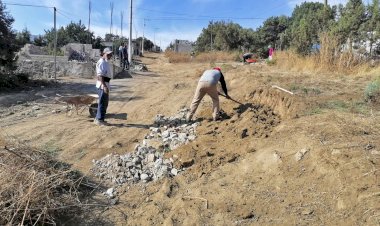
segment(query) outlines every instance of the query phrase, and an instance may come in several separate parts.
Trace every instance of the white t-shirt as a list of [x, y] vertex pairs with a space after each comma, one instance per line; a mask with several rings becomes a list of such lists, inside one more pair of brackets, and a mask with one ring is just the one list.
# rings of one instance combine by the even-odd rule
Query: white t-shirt
[[[99, 78], [99, 76], [111, 78], [111, 73], [109, 63], [103, 58], [101, 58], [96, 64], [96, 73]], [[103, 88], [101, 83], [98, 79], [96, 83], [96, 88]], [[105, 82], [106, 86], [107, 84], [108, 90], [110, 87], [109, 82]]]

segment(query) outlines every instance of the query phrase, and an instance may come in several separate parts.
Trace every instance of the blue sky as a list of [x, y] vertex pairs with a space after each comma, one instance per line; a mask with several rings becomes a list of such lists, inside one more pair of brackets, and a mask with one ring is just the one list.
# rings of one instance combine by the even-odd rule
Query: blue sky
[[[188, 0], [133, 0], [133, 38], [139, 37], [143, 35], [164, 48], [175, 39], [183, 39], [195, 41], [201, 32], [208, 24], [211, 20], [216, 21], [225, 20], [240, 24], [243, 28], [251, 28], [255, 29], [262, 24], [264, 20], [271, 16], [290, 15], [295, 6], [306, 0]], [[16, 6], [11, 4], [35, 5], [51, 7], [55, 6], [57, 9], [57, 27], [66, 26], [70, 21], [77, 22], [81, 20], [86, 27], [88, 26], [89, 6], [89, 0], [1, 0], [6, 6], [8, 12], [13, 16], [15, 20], [13, 28], [20, 31], [26, 27], [33, 35], [44, 34], [44, 31], [53, 27], [53, 8]], [[104, 37], [104, 34], [110, 32], [111, 17], [111, 1], [113, 4], [113, 20], [112, 33], [121, 35], [121, 13], [123, 10], [123, 36], [129, 37], [129, 24], [130, 0], [91, 0], [91, 20], [90, 29], [97, 36]], [[346, 3], [348, 0], [329, 0], [329, 4]]]

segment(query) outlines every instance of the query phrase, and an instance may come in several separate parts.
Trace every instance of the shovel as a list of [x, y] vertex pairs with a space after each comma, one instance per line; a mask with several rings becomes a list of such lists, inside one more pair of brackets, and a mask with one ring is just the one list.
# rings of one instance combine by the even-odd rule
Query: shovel
[[238, 101], [231, 98], [232, 97], [228, 98], [227, 97], [227, 96], [218, 92], [219, 95], [224, 97], [228, 99], [233, 101], [234, 102], [239, 104], [239, 109], [243, 112], [247, 110], [252, 111], [254, 110], [252, 106], [249, 104], [244, 104]]
[[227, 97], [227, 96], [223, 94], [222, 95], [219, 91], [218, 93], [219, 95], [224, 97], [237, 103], [241, 105], [245, 105], [244, 104], [238, 101], [231, 98], [232, 97], [228, 98]]

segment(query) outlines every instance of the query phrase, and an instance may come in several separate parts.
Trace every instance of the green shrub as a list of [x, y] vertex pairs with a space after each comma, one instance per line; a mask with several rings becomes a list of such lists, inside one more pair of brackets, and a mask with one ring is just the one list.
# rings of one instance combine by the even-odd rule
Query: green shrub
[[364, 94], [365, 101], [370, 102], [379, 102], [380, 100], [380, 79], [378, 79], [376, 80], [371, 82], [366, 86]]

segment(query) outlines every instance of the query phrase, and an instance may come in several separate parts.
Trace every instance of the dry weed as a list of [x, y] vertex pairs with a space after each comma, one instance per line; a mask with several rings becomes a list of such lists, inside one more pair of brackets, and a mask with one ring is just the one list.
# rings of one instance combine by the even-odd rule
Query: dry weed
[[55, 224], [58, 217], [71, 213], [77, 213], [80, 208], [80, 198], [83, 194], [80, 189], [83, 178], [76, 172], [70, 169], [69, 165], [56, 161], [47, 154], [19, 144], [12, 144], [12, 146], [6, 146], [2, 140], [0, 150], [0, 225], [32, 225]]
[[166, 51], [164, 55], [168, 58], [170, 63], [189, 63], [187, 62], [210, 63], [228, 61], [232, 61], [236, 59], [237, 53], [231, 52], [215, 51], [217, 52], [203, 52], [196, 55], [192, 57], [189, 53], [178, 53], [171, 51]]
[[353, 53], [352, 51], [343, 51], [336, 38], [329, 35], [325, 33], [320, 35], [321, 43], [321, 47], [319, 52], [314, 53], [307, 56], [302, 56], [293, 51], [294, 50], [282, 51], [277, 52], [275, 57], [278, 61], [278, 66], [294, 70], [308, 72], [325, 72], [329, 73], [333, 72], [338, 73], [351, 74], [368, 73], [371, 69], [370, 64], [366, 61], [363, 58], [360, 54]]

